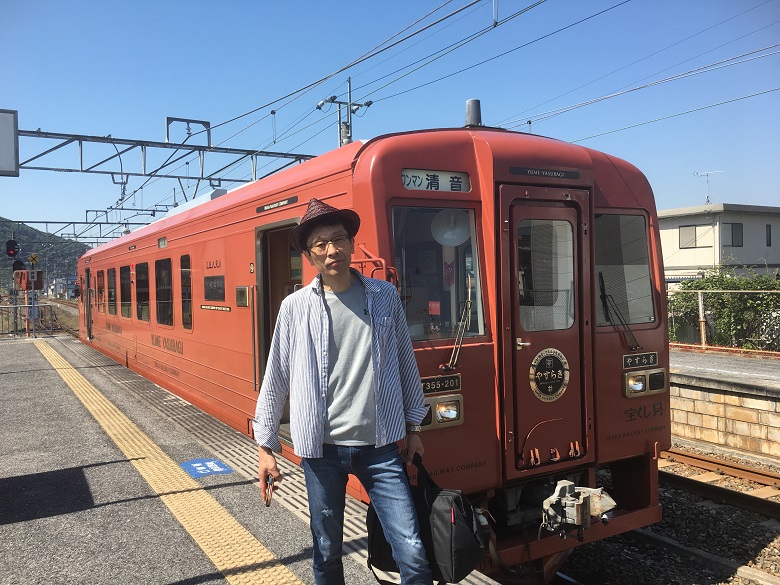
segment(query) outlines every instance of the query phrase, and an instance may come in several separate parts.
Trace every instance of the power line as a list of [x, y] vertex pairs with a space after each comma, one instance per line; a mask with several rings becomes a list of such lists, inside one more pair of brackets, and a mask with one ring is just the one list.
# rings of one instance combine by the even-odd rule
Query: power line
[[602, 136], [615, 133], [653, 123], [681, 116], [700, 111], [719, 106], [762, 95], [780, 90], [780, 86], [775, 88], [736, 98], [697, 108], [671, 115], [658, 118], [597, 134], [570, 141], [576, 143]]
[[[600, 77], [557, 96], [547, 100], [510, 117], [500, 121], [495, 125], [503, 127], [519, 120], [510, 118], [526, 117], [525, 114], [530, 111], [536, 108], [556, 100], [623, 70], [633, 66], [671, 48], [683, 43], [749, 12], [776, 0], [766, 0], [766, 1], [706, 28], [685, 38], [668, 45], [641, 58]], [[750, 35], [743, 35], [743, 36], [723, 44], [715, 48], [700, 54], [693, 58], [700, 56]], [[757, 30], [762, 30], [777, 23], [776, 21]], [[655, 73], [656, 75], [671, 68], [670, 67]], [[677, 66], [690, 60], [689, 59], [674, 65]], [[618, 91], [625, 88], [625, 86], [615, 90]], [[748, 34], [753, 34], [759, 31], [754, 31]], [[644, 78], [636, 81], [642, 81], [647, 78]]]
[[749, 58], [742, 61], [730, 62], [753, 54], [780, 46], [780, 44], [776, 44], [746, 53], [704, 66], [667, 78], [656, 81], [624, 91], [611, 94], [576, 104], [568, 106], [540, 114], [536, 118], [531, 118], [526, 122], [512, 126], [507, 126], [509, 129], [518, 127], [526, 123], [538, 123], [579, 108], [648, 88], [700, 74], [715, 71], [722, 68], [745, 63], [758, 59], [774, 55], [780, 54], [780, 50], [770, 53]]
[[[625, 4], [632, 0], [624, 0], [624, 1], [604, 10], [528, 42], [520, 45], [514, 48], [474, 64], [433, 80], [386, 97], [375, 99], [374, 102], [384, 101], [427, 86], [464, 72], [499, 58], [570, 28], [589, 20]], [[427, 63], [375, 90], [364, 95], [362, 99], [394, 83], [443, 56], [441, 55]], [[544, 0], [540, 1], [510, 16], [502, 22], [505, 22], [541, 4]], [[459, 48], [462, 44], [452, 49], [453, 50]], [[471, 42], [472, 38], [463, 43]], [[449, 51], [446, 54], [453, 51]]]

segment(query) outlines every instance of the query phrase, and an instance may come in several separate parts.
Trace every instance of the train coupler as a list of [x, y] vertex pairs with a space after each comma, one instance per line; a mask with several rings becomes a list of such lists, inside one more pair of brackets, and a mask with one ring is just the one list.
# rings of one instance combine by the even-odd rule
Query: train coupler
[[566, 480], [559, 480], [552, 495], [545, 499], [543, 505], [542, 527], [552, 532], [557, 531], [564, 531], [568, 528], [577, 527], [579, 539], [583, 537], [583, 530], [590, 527], [592, 518], [597, 518], [604, 522], [607, 512], [616, 507], [616, 502], [601, 488], [592, 488], [576, 486], [573, 482]]

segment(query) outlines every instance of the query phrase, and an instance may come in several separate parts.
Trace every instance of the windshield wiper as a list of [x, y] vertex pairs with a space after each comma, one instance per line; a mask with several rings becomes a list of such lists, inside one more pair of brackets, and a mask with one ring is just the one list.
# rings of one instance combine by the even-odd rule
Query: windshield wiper
[[627, 345], [629, 351], [637, 351], [641, 346], [625, 320], [618, 306], [611, 295], [607, 294], [606, 289], [605, 280], [601, 270], [598, 274], [599, 282], [600, 296], [605, 319], [609, 323], [614, 324], [610, 315], [610, 307], [630, 341]]
[[470, 274], [467, 278], [467, 287], [468, 295], [464, 305], [460, 320], [457, 325], [455, 345], [449, 360], [446, 364], [440, 364], [439, 369], [443, 372], [449, 372], [455, 370], [458, 365], [460, 351], [465, 333], [470, 328], [472, 297], [472, 282]]

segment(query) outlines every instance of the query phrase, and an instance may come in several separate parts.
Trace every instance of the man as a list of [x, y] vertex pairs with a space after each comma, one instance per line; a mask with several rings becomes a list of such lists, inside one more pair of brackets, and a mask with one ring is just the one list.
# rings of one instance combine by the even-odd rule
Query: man
[[407, 585], [430, 584], [432, 580], [406, 475], [396, 442], [406, 438], [405, 461], [410, 464], [415, 453], [423, 453], [419, 424], [426, 413], [421, 384], [400, 299], [393, 284], [365, 277], [349, 267], [361, 218], [353, 211], [337, 209], [313, 198], [300, 224], [290, 232], [289, 241], [320, 273], [311, 284], [284, 299], [280, 309], [253, 425], [259, 448], [259, 479], [263, 497], [267, 498], [268, 478], [282, 480], [273, 451], [282, 451], [277, 434], [287, 395], [290, 399], [290, 427], [295, 453], [301, 457], [308, 494], [313, 542], [313, 564], [316, 585], [343, 584], [342, 545], [346, 485], [350, 472], [358, 478], [371, 498], [400, 570], [402, 582]]

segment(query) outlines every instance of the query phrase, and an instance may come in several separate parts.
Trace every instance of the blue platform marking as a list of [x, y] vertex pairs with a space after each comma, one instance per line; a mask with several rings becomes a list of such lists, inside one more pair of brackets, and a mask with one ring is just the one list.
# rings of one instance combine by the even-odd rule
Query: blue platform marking
[[197, 458], [180, 464], [183, 469], [188, 472], [191, 477], [196, 478], [212, 474], [228, 474], [233, 473], [232, 469], [221, 461], [214, 459]]

